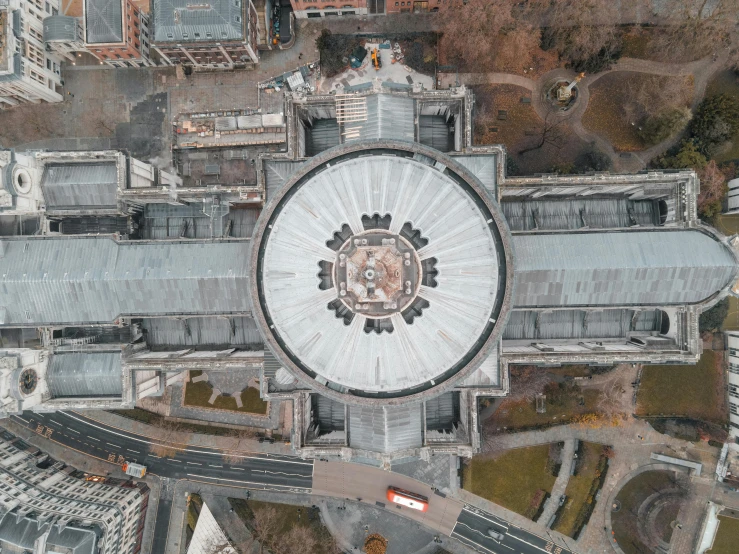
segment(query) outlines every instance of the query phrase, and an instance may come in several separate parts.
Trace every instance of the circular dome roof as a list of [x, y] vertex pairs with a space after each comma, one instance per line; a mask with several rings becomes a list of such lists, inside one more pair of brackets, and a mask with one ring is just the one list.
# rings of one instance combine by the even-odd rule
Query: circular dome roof
[[449, 157], [419, 144], [383, 141], [355, 143], [334, 148], [308, 161], [270, 202], [261, 215], [252, 249], [253, 306], [263, 334], [282, 364], [311, 387], [342, 401], [395, 403], [442, 392], [476, 369], [494, 346], [507, 316], [512, 268], [508, 246], [509, 234], [498, 206], [477, 179]]

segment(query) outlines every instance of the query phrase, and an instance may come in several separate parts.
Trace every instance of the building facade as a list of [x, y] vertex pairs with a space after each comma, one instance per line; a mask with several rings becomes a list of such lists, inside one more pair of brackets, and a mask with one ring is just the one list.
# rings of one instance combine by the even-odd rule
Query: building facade
[[241, 68], [258, 62], [258, 52], [259, 35], [256, 9], [251, 0], [214, 0], [208, 4], [193, 5], [183, 0], [160, 0], [153, 3], [152, 9], [154, 25], [153, 36], [153, 47], [161, 57], [163, 63], [171, 65], [179, 64], [198, 69], [228, 69]]
[[136, 6], [132, 0], [111, 1], [107, 0], [84, 0], [84, 16], [87, 51], [106, 64], [116, 67], [140, 67], [154, 65], [150, 58], [149, 16]]
[[739, 332], [733, 331], [726, 332], [728, 344], [728, 392], [730, 435], [736, 439], [739, 435]]
[[504, 147], [472, 145], [473, 95], [464, 87], [432, 91], [394, 83], [376, 83], [329, 95], [287, 94], [283, 152], [265, 146], [252, 164], [238, 157], [233, 174], [206, 165], [207, 185], [188, 177], [186, 181], [118, 152], [0, 153], [3, 298], [0, 326], [5, 352], [0, 385], [4, 411], [132, 406], [138, 398], [155, 395], [188, 370], [236, 372], [258, 367], [262, 398], [291, 401], [293, 408], [292, 444], [301, 456], [356, 458], [387, 467], [393, 459], [447, 453], [468, 456], [481, 447], [477, 399], [508, 394], [508, 364], [695, 363], [702, 353], [698, 315], [727, 295], [737, 280], [737, 244], [701, 223], [695, 210], [699, 183], [693, 171], [615, 175], [506, 177]]
[[[375, 0], [347, 0], [339, 2], [331, 0], [291, 0], [292, 7], [297, 18], [307, 18], [330, 17], [362, 15], [383, 13], [380, 7]], [[368, 11], [371, 9], [375, 11]]]
[[47, 455], [17, 439], [4, 430], [0, 439], [0, 546], [3, 552], [35, 552], [39, 553], [72, 552], [76, 554], [136, 554], [140, 552], [149, 492], [144, 482], [137, 485], [132, 482], [100, 478], [92, 479], [87, 475], [52, 459]]
[[38, 0], [0, 0], [0, 107], [6, 108], [26, 103], [57, 102], [62, 101], [61, 66], [62, 56], [53, 51], [48, 51], [45, 44], [43, 20], [59, 11], [59, 0], [44, 1]]

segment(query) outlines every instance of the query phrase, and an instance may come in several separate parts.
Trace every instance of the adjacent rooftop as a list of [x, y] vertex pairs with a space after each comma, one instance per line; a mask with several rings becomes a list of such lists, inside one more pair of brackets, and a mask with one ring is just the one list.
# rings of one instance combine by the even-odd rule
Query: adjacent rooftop
[[120, 0], [85, 0], [86, 29], [87, 37], [87, 42], [96, 44], [107, 43], [116, 43], [123, 42], [124, 38], [123, 31], [123, 2]]
[[199, 3], [189, 0], [161, 0], [153, 4], [154, 38], [155, 42], [201, 42], [224, 41], [241, 41], [245, 35], [243, 0], [203, 0]]

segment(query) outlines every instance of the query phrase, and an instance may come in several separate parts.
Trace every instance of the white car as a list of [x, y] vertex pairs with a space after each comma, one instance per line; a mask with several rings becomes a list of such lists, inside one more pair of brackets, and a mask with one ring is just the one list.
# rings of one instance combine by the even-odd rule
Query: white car
[[503, 540], [505, 535], [501, 533], [496, 531], [492, 528], [489, 528], [487, 532], [489, 536], [498, 541], [502, 541]]

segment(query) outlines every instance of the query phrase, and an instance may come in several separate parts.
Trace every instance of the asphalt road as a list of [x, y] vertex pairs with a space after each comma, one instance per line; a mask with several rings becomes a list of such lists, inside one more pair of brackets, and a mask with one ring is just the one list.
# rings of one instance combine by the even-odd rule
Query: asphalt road
[[[363, 502], [398, 513], [452, 537], [483, 554], [573, 554], [566, 547], [515, 526], [502, 519], [439, 493], [426, 484], [405, 476], [364, 465], [340, 462], [314, 462], [284, 455], [242, 452], [224, 459], [222, 451], [203, 447], [181, 446], [172, 457], [162, 457], [150, 451], [152, 447], [163, 447], [164, 443], [92, 420], [76, 412], [58, 412], [50, 414], [24, 412], [23, 416], [10, 416], [18, 423], [46, 438], [86, 455], [120, 465], [126, 460], [145, 464], [149, 473], [163, 477], [233, 487], [314, 494]], [[388, 503], [385, 494], [391, 484], [429, 497], [429, 510], [424, 513]], [[163, 496], [158, 506], [153, 552], [164, 552], [172, 505], [172, 498]], [[490, 528], [505, 535], [500, 542], [488, 535]]]
[[40, 435], [83, 454], [120, 465], [125, 461], [133, 461], [146, 465], [149, 473], [174, 479], [185, 479], [211, 484], [245, 488], [308, 493], [312, 487], [313, 462], [291, 456], [242, 452], [224, 459], [223, 452], [215, 449], [187, 446], [177, 450], [172, 457], [162, 457], [150, 452], [152, 447], [163, 443], [91, 420], [75, 412], [58, 412], [50, 414], [24, 412], [23, 416], [11, 416], [14, 420]]
[[170, 519], [172, 508], [172, 498], [160, 498], [157, 510], [151, 553], [165, 553], [166, 547], [168, 536]]
[[[572, 554], [570, 550], [561, 545], [515, 526], [506, 521], [491, 514], [473, 508], [465, 507], [460, 514], [451, 534], [452, 537], [484, 554]], [[488, 534], [489, 529], [504, 535], [501, 540], [496, 540]]]

